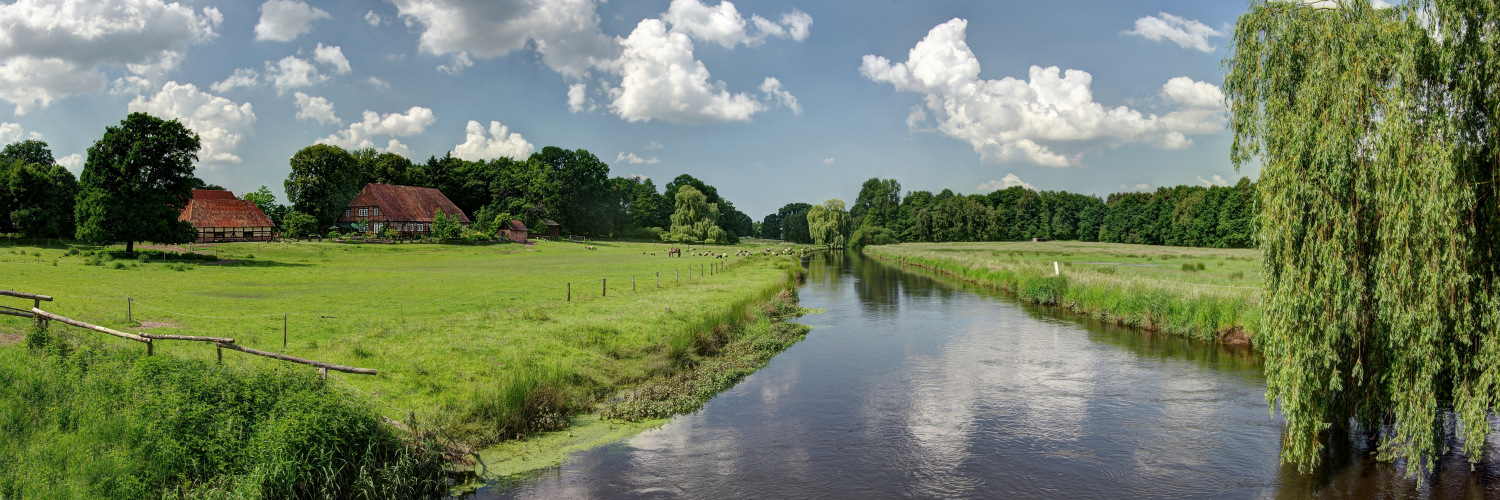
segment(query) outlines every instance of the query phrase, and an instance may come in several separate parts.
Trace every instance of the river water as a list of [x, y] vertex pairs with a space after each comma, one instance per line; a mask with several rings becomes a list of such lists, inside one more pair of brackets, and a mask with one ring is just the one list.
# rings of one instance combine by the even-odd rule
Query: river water
[[1248, 351], [1114, 327], [1046, 308], [1025, 305], [997, 292], [910, 272], [857, 256], [816, 254], [807, 263], [809, 275], [799, 294], [802, 306], [827, 310], [801, 320], [814, 327], [810, 334], [735, 387], [717, 396], [699, 411], [617, 444], [577, 453], [561, 466], [524, 479], [485, 487], [472, 498], [1264, 498], [1500, 498], [1500, 447], [1493, 436], [1484, 461], [1472, 473], [1465, 457], [1450, 453], [1420, 487], [1393, 465], [1376, 463], [1361, 446], [1339, 446], [1318, 470], [1306, 475], [1278, 464], [1281, 421], [1267, 412], [1260, 358]]

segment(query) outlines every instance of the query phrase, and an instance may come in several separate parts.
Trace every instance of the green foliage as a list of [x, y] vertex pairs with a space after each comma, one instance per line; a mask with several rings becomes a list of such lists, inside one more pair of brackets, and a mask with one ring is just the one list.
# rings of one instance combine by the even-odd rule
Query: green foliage
[[310, 215], [297, 211], [288, 212], [284, 218], [282, 229], [286, 236], [294, 238], [299, 238], [317, 234], [318, 228], [318, 224], [316, 219]]
[[715, 217], [715, 225], [722, 230], [723, 238], [716, 240], [722, 243], [734, 244], [739, 242], [739, 236], [743, 235], [748, 236], [747, 232], [753, 223], [751, 219], [734, 208], [733, 204], [720, 196], [715, 188], [688, 174], [682, 174], [666, 185], [664, 191], [664, 199], [675, 201], [680, 190], [686, 187], [692, 187], [700, 192], [705, 198], [705, 202], [716, 207], [719, 215]]
[[436, 496], [446, 491], [442, 459], [428, 442], [406, 443], [381, 422], [380, 413], [322, 382], [309, 370], [238, 370], [206, 362], [145, 355], [140, 349], [118, 350], [89, 346], [71, 353], [66, 338], [48, 338], [43, 356], [16, 349], [0, 349], [0, 427], [7, 437], [0, 444], [0, 498], [132, 498], [178, 496], [198, 497], [337, 498]]
[[781, 233], [771, 238], [797, 243], [812, 243], [808, 224], [807, 215], [812, 205], [805, 203], [789, 203], [778, 210], [777, 214]]
[[199, 137], [176, 120], [165, 121], [144, 113], [130, 113], [118, 126], [107, 127], [104, 136], [90, 147], [81, 177], [76, 207], [76, 238], [99, 246], [123, 240], [131, 252], [135, 241], [151, 241], [161, 243], [186, 243], [196, 239], [196, 231], [186, 222], [176, 220], [191, 197], [191, 183], [200, 143]]
[[312, 216], [318, 229], [332, 226], [343, 213], [349, 203], [360, 191], [364, 185], [355, 157], [339, 147], [326, 144], [316, 144], [297, 151], [289, 160], [291, 171], [284, 183], [284, 188], [294, 211]]
[[854, 204], [849, 210], [853, 227], [892, 227], [899, 223], [901, 195], [901, 184], [894, 179], [884, 179], [872, 178], [864, 182]]
[[843, 200], [831, 199], [820, 205], [810, 208], [807, 217], [810, 236], [815, 244], [825, 245], [831, 248], [841, 248], [845, 246], [849, 235], [851, 221]]
[[660, 236], [664, 242], [723, 244], [727, 242], [728, 236], [716, 223], [720, 215], [718, 206], [707, 202], [707, 197], [695, 187], [686, 184], [675, 192], [676, 210], [671, 217], [671, 229]]
[[0, 160], [25, 164], [32, 164], [44, 166], [49, 166], [57, 164], [48, 144], [44, 141], [33, 139], [27, 139], [6, 145], [0, 152]]
[[1234, 138], [1230, 153], [1235, 164], [1258, 163], [1262, 172], [1253, 198], [1225, 202], [1259, 206], [1258, 222], [1264, 255], [1267, 400], [1286, 415], [1283, 459], [1306, 471], [1318, 463], [1324, 442], [1352, 431], [1378, 438], [1381, 459], [1406, 461], [1409, 474], [1426, 472], [1456, 431], [1470, 460], [1480, 461], [1500, 393], [1500, 264], [1491, 253], [1500, 238], [1500, 208], [1496, 205], [1500, 150], [1494, 111], [1500, 108], [1500, 48], [1493, 37], [1500, 25], [1500, 8], [1492, 2], [1418, 1], [1378, 10], [1365, 1], [1342, 1], [1334, 8], [1314, 8], [1297, 2], [1255, 2], [1237, 22], [1224, 86]]
[[861, 251], [866, 247], [872, 245], [886, 245], [899, 243], [896, 234], [892, 231], [884, 227], [873, 226], [866, 226], [857, 230], [851, 235], [850, 240], [849, 248], [856, 251]]
[[[79, 187], [77, 181], [71, 173], [61, 166], [53, 164], [24, 163], [22, 159], [10, 159], [0, 158], [0, 232], [15, 232], [28, 237], [69, 238], [75, 234], [74, 219], [75, 201]], [[33, 141], [38, 143], [45, 149], [45, 143]]]
[[244, 194], [241, 198], [253, 203], [266, 215], [272, 219], [273, 223], [279, 225], [283, 223], [287, 207], [277, 204], [275, 196], [268, 187], [263, 185], [256, 191]]
[[461, 236], [464, 229], [457, 216], [450, 217], [441, 211], [435, 211], [430, 233], [432, 237], [441, 240], [450, 240], [457, 239]]

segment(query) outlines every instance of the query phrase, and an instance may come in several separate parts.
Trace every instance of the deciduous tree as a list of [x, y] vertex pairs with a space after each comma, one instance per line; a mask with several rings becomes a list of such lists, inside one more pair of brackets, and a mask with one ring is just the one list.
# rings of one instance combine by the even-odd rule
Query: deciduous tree
[[188, 222], [177, 221], [181, 211], [191, 198], [194, 165], [200, 145], [199, 137], [176, 120], [167, 121], [144, 113], [130, 113], [118, 126], [107, 127], [104, 136], [89, 148], [80, 181], [80, 189], [76, 206], [76, 237], [80, 240], [101, 245], [125, 241], [127, 252], [133, 252], [134, 242], [185, 243], [196, 239], [196, 233]]

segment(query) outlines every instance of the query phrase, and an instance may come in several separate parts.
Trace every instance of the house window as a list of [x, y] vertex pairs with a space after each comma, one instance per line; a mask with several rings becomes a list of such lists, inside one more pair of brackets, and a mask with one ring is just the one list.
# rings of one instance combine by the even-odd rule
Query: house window
[[417, 226], [418, 227], [418, 231], [425, 231], [425, 229], [426, 225], [424, 224], [419, 223]]
[[347, 208], [344, 214], [345, 217], [349, 217], [351, 215], [351, 211], [348, 209]]
[[380, 209], [377, 207], [373, 209], [373, 212], [375, 216], [380, 216]]
[[369, 215], [369, 209], [365, 208], [361, 208], [360, 210], [359, 208], [359, 216], [364, 217], [368, 217]]

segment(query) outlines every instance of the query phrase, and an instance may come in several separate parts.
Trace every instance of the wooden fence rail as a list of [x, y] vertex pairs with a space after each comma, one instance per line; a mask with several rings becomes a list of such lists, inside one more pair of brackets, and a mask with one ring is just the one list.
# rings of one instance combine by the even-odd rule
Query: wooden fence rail
[[[144, 343], [148, 345], [148, 355], [153, 352], [153, 340], [175, 340], [209, 342], [214, 344], [219, 349], [228, 349], [279, 360], [313, 366], [319, 369], [320, 374], [326, 375], [327, 370], [366, 375], [378, 375], [377, 369], [351, 367], [310, 360], [287, 355], [254, 349], [237, 345], [232, 338], [178, 335], [134, 334], [121, 332], [105, 327], [76, 320], [45, 311], [34, 307], [29, 314], [39, 318], [56, 321], [73, 326]], [[0, 312], [6, 312], [3, 308]]]

